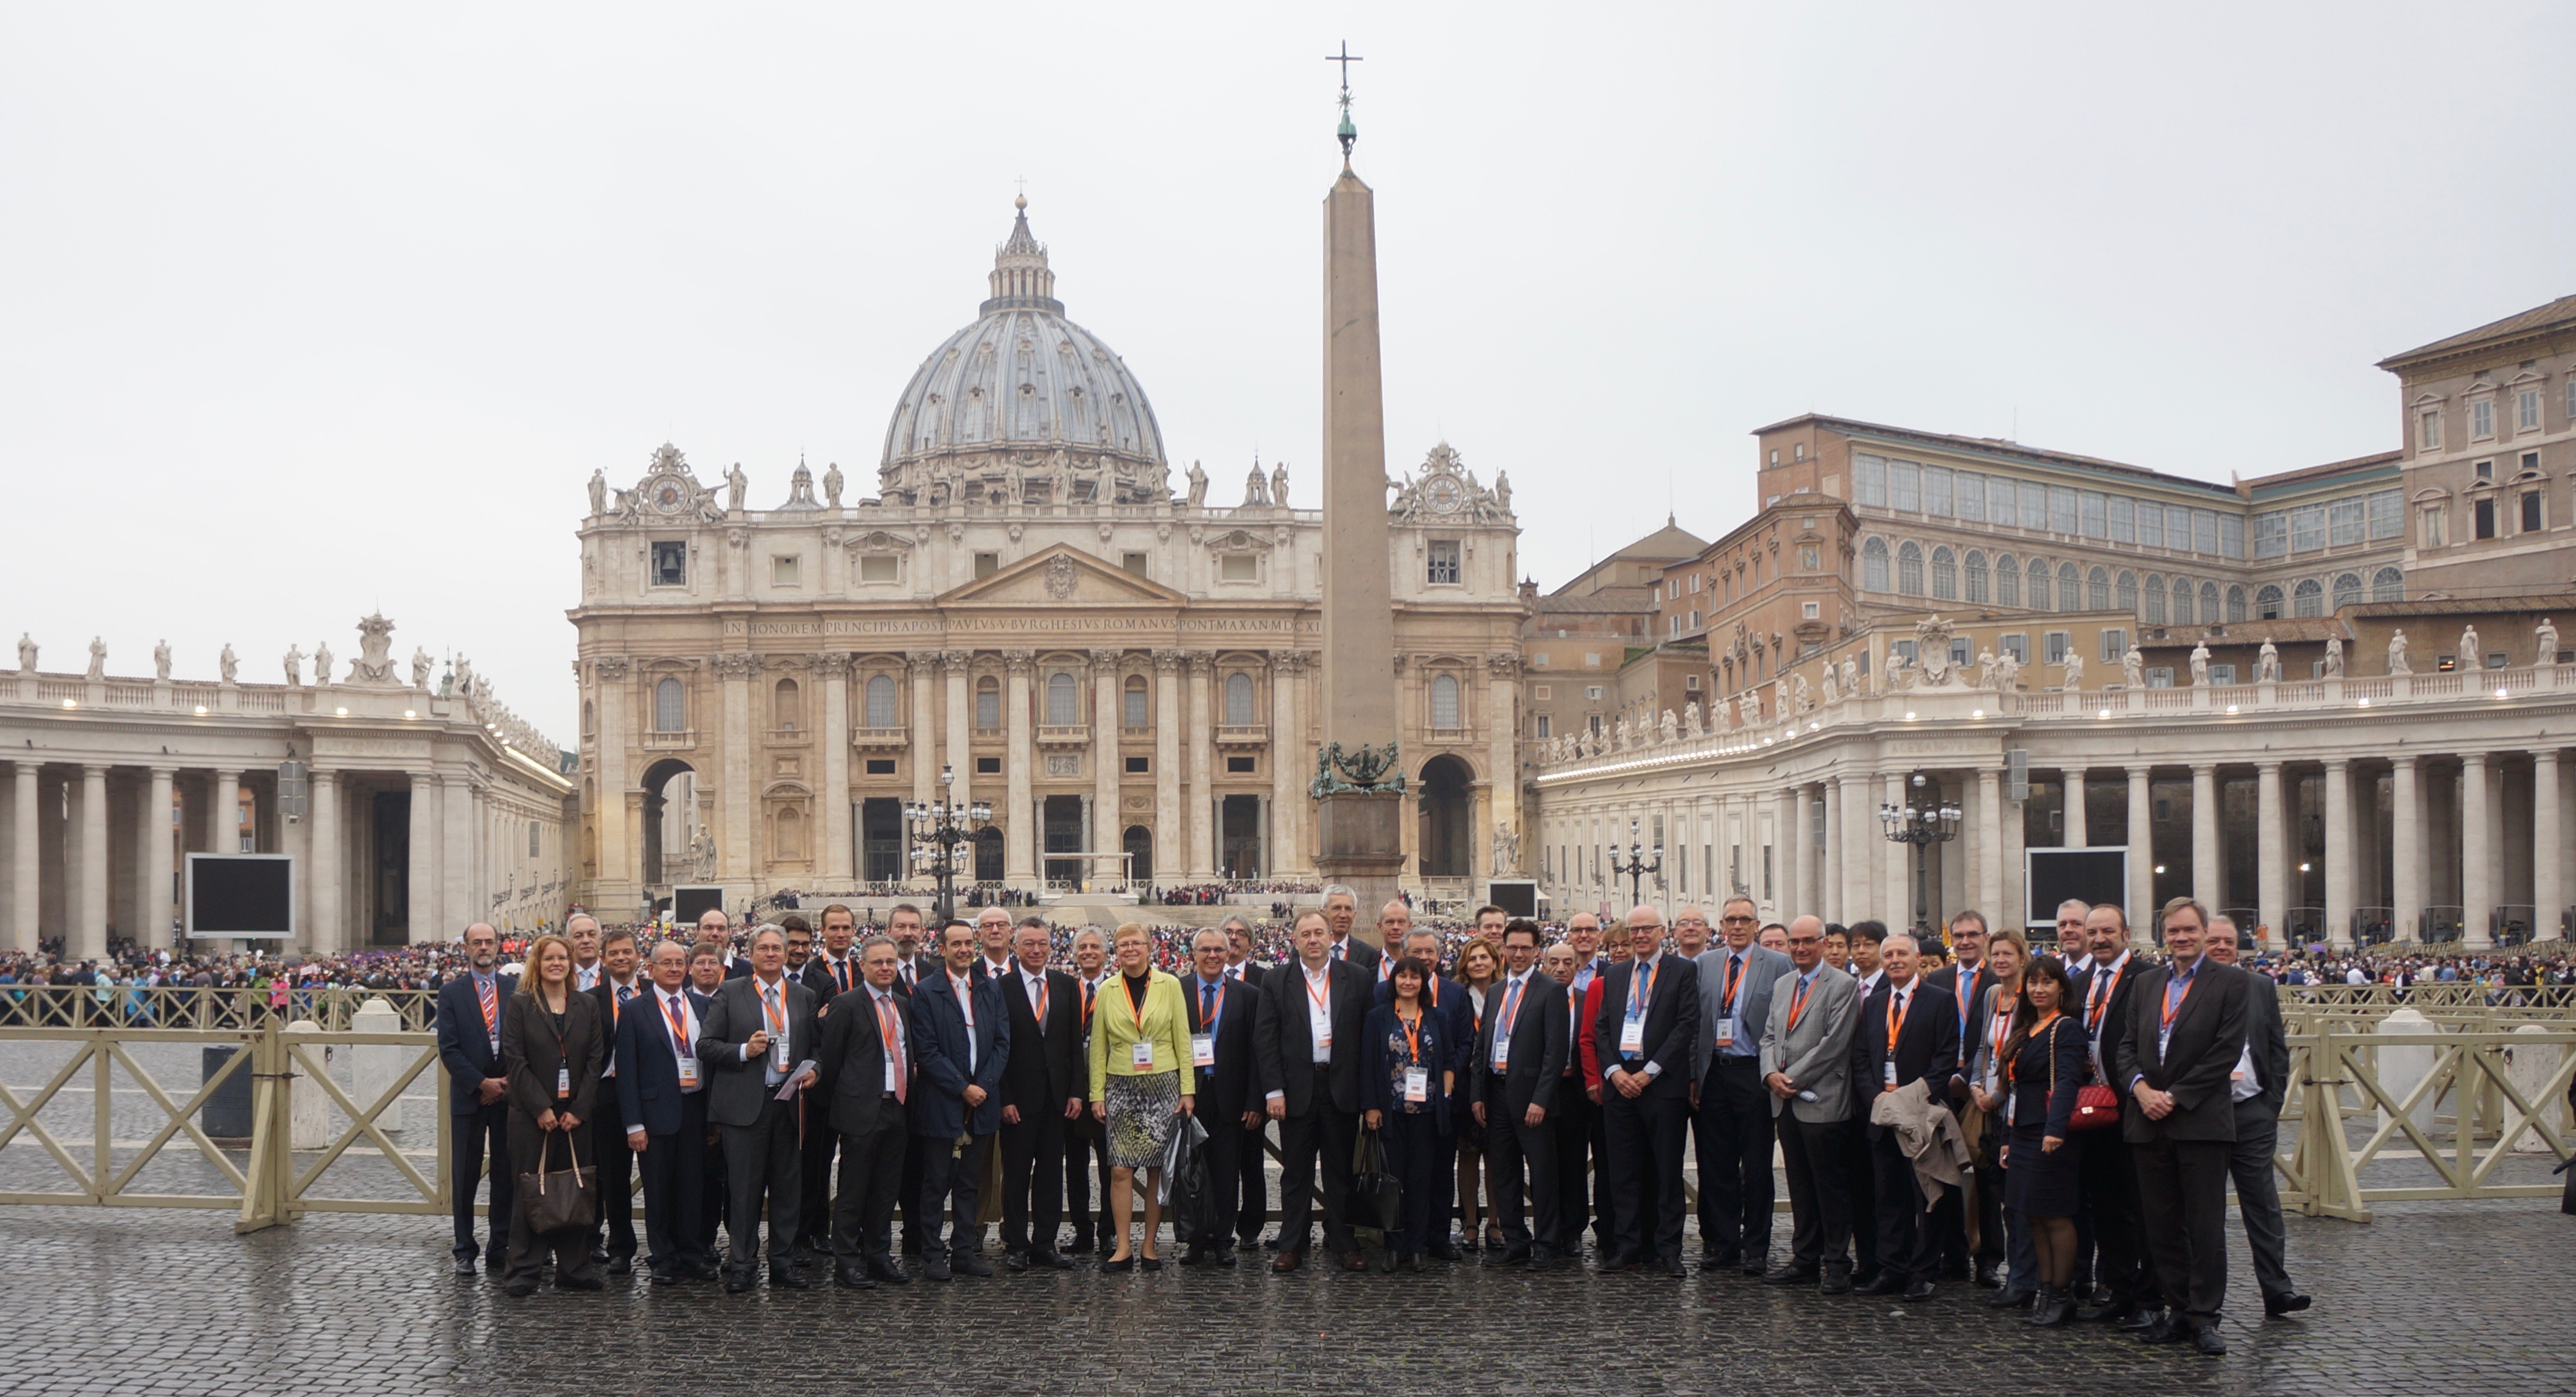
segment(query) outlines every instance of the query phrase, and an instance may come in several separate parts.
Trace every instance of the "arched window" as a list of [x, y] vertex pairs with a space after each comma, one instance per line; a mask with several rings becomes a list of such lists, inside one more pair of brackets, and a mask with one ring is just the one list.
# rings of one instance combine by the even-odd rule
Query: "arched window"
[[1931, 588], [1933, 597], [1941, 599], [1956, 599], [1958, 595], [1955, 556], [1947, 546], [1935, 547], [1931, 559]]
[[2359, 604], [2362, 600], [2362, 583], [2358, 573], [2342, 573], [2335, 578], [2333, 586], [2333, 607], [2338, 610], [2346, 606]]
[[1965, 557], [1965, 599], [1972, 603], [1983, 603], [1989, 600], [1989, 570], [1987, 557], [1980, 550], [1970, 550]]
[[1224, 723], [1231, 726], [1251, 725], [1254, 721], [1254, 686], [1251, 678], [1247, 673], [1238, 672], [1228, 675], [1225, 686], [1224, 711]]
[[1883, 539], [1873, 537], [1866, 541], [1863, 548], [1863, 590], [1881, 592], [1889, 591], [1889, 563], [1887, 547]]
[[1053, 726], [1069, 726], [1079, 724], [1078, 688], [1074, 676], [1067, 671], [1058, 671], [1049, 675], [1046, 688], [1046, 724]]
[[1459, 683], [1455, 676], [1444, 674], [1433, 677], [1431, 688], [1432, 728], [1445, 730], [1462, 727], [1460, 720], [1460, 692]]
[[682, 682], [677, 677], [664, 677], [657, 683], [655, 691], [654, 731], [661, 733], [677, 733], [685, 731], [684, 692]]
[[2097, 566], [2091, 569], [2087, 579], [2087, 605], [2089, 609], [2098, 610], [2108, 609], [2112, 603], [2111, 585], [2107, 569]]
[[2374, 574], [2370, 598], [2375, 602], [2395, 602], [2405, 600], [2403, 576], [2400, 570], [2394, 567], [2383, 567]]
[[897, 691], [894, 680], [889, 675], [879, 674], [869, 677], [864, 690], [864, 726], [877, 729], [892, 728], [899, 725]]
[[2164, 580], [2161, 575], [2151, 574], [2146, 578], [2143, 596], [2144, 606], [2144, 619], [2151, 624], [2164, 624], [2167, 619], [2167, 597]]
[[585, 700], [582, 707], [581, 728], [585, 734], [595, 731], [595, 704], [589, 700]]
[[984, 730], [992, 730], [1001, 728], [1001, 694], [998, 680], [987, 675], [978, 681], [975, 697], [975, 727]]
[[[2242, 585], [2229, 587], [2226, 594], [2226, 618], [2230, 623], [2246, 621], [2246, 593]], [[2209, 593], [2215, 589], [2209, 584], [2204, 584], [2204, 602], [2209, 601]]]
[[[2058, 577], [2058, 609], [2062, 611], [2076, 611], [2084, 606], [2081, 575], [2072, 561], [2059, 564]], [[2104, 593], [2100, 605], [2107, 606], [2107, 577], [2103, 577]]]
[[2048, 610], [2051, 604], [2051, 575], [2049, 567], [2044, 560], [2032, 559], [2028, 566], [2028, 578], [2029, 588], [2028, 605], [2035, 610]]
[[2018, 606], [2021, 600], [2021, 576], [2018, 563], [2013, 554], [2006, 553], [1998, 556], [1995, 566], [1996, 601], [2001, 605]]
[[2136, 576], [2132, 571], [2122, 570], [2115, 579], [2113, 604], [2121, 610], [2135, 612], [2138, 606], [2138, 592]]
[[2173, 583], [2173, 622], [2178, 625], [2194, 625], [2194, 595], [2190, 581], [2184, 578], [2176, 578]]
[[1149, 725], [1148, 687], [1143, 675], [1132, 675], [1124, 683], [1122, 725], [1132, 728], [1142, 728]]
[[2324, 589], [2316, 579], [2305, 579], [2296, 584], [2294, 589], [2292, 614], [2301, 617], [2320, 617], [2324, 610]]
[[[2284, 594], [2278, 586], [2268, 584], [2259, 589], [2254, 598], [2255, 618], [2263, 620], [2279, 619], [2283, 614]], [[2230, 593], [2231, 613], [2240, 589], [2231, 588]]]
[[1908, 540], [1900, 546], [1897, 556], [1897, 589], [1900, 594], [1908, 596], [1921, 596], [1924, 591], [1923, 555], [1919, 545]]

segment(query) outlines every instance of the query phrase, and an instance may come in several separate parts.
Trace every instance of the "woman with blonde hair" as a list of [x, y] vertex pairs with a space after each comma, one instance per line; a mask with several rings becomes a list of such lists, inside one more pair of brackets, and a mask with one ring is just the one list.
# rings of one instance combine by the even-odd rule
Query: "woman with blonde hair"
[[[1454, 1114], [1458, 1160], [1457, 1193], [1463, 1246], [1470, 1251], [1479, 1247], [1479, 1217], [1485, 1216], [1483, 1246], [1499, 1249], [1505, 1242], [1498, 1222], [1480, 1211], [1480, 1186], [1486, 1172], [1483, 1153], [1484, 1131], [1466, 1112]], [[1457, 978], [1468, 990], [1473, 1031], [1480, 1036], [1489, 990], [1504, 981], [1505, 965], [1501, 944], [1491, 937], [1479, 936], [1467, 940], [1458, 950], [1453, 963]], [[1438, 1219], [1434, 1226], [1445, 1233], [1446, 1219]]]
[[1135, 1270], [1139, 1259], [1130, 1253], [1130, 1192], [1140, 1169], [1145, 1175], [1142, 1270], [1161, 1270], [1155, 1249], [1160, 1222], [1161, 1162], [1178, 1118], [1194, 1110], [1187, 1009], [1178, 978], [1153, 967], [1153, 939], [1143, 924], [1127, 923], [1116, 929], [1114, 974], [1104, 980], [1092, 1006], [1088, 1098], [1093, 1118], [1104, 1124], [1111, 1177], [1107, 1200], [1116, 1234], [1114, 1253], [1102, 1261], [1103, 1271]]

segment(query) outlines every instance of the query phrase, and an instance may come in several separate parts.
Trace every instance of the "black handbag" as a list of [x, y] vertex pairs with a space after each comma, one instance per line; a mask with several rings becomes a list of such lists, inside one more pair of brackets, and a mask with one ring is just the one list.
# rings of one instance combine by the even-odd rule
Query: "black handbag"
[[1392, 1232], [1400, 1227], [1402, 1189], [1400, 1180], [1387, 1170], [1383, 1145], [1377, 1130], [1364, 1130], [1355, 1146], [1354, 1163], [1355, 1178], [1352, 1200], [1352, 1225]]
[[1179, 1118], [1167, 1143], [1159, 1201], [1171, 1219], [1176, 1243], [1186, 1246], [1203, 1237], [1218, 1235], [1227, 1230], [1224, 1226], [1211, 1227], [1204, 1216], [1215, 1190], [1211, 1187], [1205, 1155], [1206, 1131], [1193, 1114]]
[[565, 1170], [549, 1172], [546, 1167], [555, 1131], [543, 1132], [538, 1171], [517, 1175], [515, 1207], [523, 1213], [533, 1234], [544, 1235], [567, 1229], [587, 1229], [595, 1222], [593, 1186], [596, 1167], [584, 1168], [578, 1161], [577, 1145], [570, 1132], [564, 1132], [573, 1166]]

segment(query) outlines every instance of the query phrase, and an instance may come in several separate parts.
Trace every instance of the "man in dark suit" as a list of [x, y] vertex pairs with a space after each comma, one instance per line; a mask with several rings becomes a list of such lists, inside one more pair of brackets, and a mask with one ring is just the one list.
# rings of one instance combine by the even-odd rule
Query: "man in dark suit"
[[[1013, 1040], [999, 982], [976, 973], [975, 927], [957, 920], [942, 929], [943, 970], [923, 982], [911, 1000], [918, 1089], [908, 1106], [913, 1132], [923, 1152], [920, 1216], [926, 1277], [948, 1282], [953, 1269], [988, 1278], [994, 1272], [981, 1255], [978, 1198], [988, 1152], [1001, 1121], [1001, 1090]], [[942, 1227], [953, 1205], [953, 1221]]]
[[[911, 903], [898, 903], [887, 912], [887, 935], [896, 942], [898, 954], [898, 982], [909, 996], [923, 979], [935, 979], [943, 970], [938, 954], [924, 947], [925, 927], [923, 912]], [[919, 1205], [924, 1148], [918, 1136], [909, 1141], [897, 1206], [903, 1221], [902, 1254], [919, 1255], [922, 1249], [921, 1239], [925, 1231], [915, 1216]]]
[[[1486, 1258], [1489, 1266], [1525, 1262], [1533, 1269], [1550, 1269], [1560, 1242], [1557, 1127], [1550, 1114], [1575, 1080], [1564, 1076], [1572, 1039], [1568, 997], [1558, 982], [1536, 968], [1539, 928], [1529, 920], [1511, 920], [1503, 932], [1506, 979], [1487, 989], [1488, 1006], [1465, 1077], [1470, 1108], [1485, 1131], [1485, 1152], [1494, 1213], [1505, 1240], [1504, 1252]], [[1524, 1222], [1522, 1199], [1524, 1168], [1534, 1217]]]
[[818, 1052], [817, 1007], [811, 991], [785, 974], [786, 937], [776, 928], [765, 928], [752, 935], [750, 976], [726, 979], [712, 998], [699, 1047], [711, 1077], [709, 1116], [721, 1130], [730, 1193], [725, 1283], [728, 1293], [745, 1293], [755, 1284], [762, 1204], [766, 1199], [769, 1222], [769, 1275], [772, 1285], [803, 1290], [812, 1283], [799, 1270], [793, 1252], [802, 1192], [800, 1131], [804, 1117], [802, 1093], [817, 1077], [813, 1067], [799, 1067]]
[[[2229, 1161], [2240, 1213], [2267, 1315], [2276, 1317], [2310, 1308], [2310, 1296], [2297, 1292], [2286, 1271], [2285, 1232], [2276, 1165], [2278, 1121], [2284, 1103], [2289, 1061], [2285, 1026], [2275, 985], [2266, 976], [2250, 972], [2248, 1041], [2230, 1081], [2229, 1092], [2234, 1103], [2236, 1134]], [[2220, 965], [2238, 965], [2238, 930], [2231, 917], [2212, 916], [2205, 954]]]
[[616, 1091], [627, 1147], [642, 1164], [649, 1264], [654, 1285], [674, 1285], [684, 1278], [713, 1279], [718, 1275], [704, 1251], [702, 1225], [706, 1119], [705, 1069], [696, 1051], [709, 1001], [687, 987], [689, 951], [679, 940], [666, 940], [657, 945], [650, 965], [651, 989], [621, 1012], [614, 1040]]
[[[1242, 1248], [1256, 1246], [1267, 1219], [1267, 1191], [1264, 1148], [1267, 1128], [1255, 1100], [1236, 1147], [1238, 1190], [1237, 1234]], [[1228, 942], [1226, 977], [1239, 983], [1246, 992], [1256, 992], [1268, 968], [1252, 960], [1253, 928], [1244, 917], [1230, 915], [1222, 925]], [[1254, 1004], [1254, 999], [1247, 994], [1246, 1005]], [[1246, 1014], [1247, 1026], [1254, 1015]]]
[[[1981, 1001], [1992, 980], [1983, 963], [1988, 931], [1983, 914], [1966, 908], [1952, 914], [1949, 930], [1953, 962], [1922, 976], [1926, 991], [1954, 1005], [1959, 1023], [1959, 1070], [1963, 1074], [1974, 1055], [1974, 1031]], [[1942, 1240], [1945, 1274], [1972, 1274], [1977, 1286], [1996, 1289], [2004, 1283], [1995, 1271], [2005, 1255], [2001, 1202], [2003, 1175], [2000, 1168], [1981, 1161], [1974, 1176], [1978, 1233], [1972, 1256], [1965, 1232], [1965, 1207], [1951, 1216]], [[1954, 1075], [1947, 1090], [1936, 1094], [1936, 1100], [1957, 1111], [1970, 1099], [1964, 1075]]]
[[[826, 1109], [829, 1098], [818, 1094], [809, 1109], [802, 1149], [799, 1236], [795, 1239], [799, 1260], [830, 1253], [832, 1167], [840, 1136], [834, 1129], [818, 1128], [810, 1113]], [[856, 947], [856, 916], [846, 905], [834, 903], [821, 910], [822, 945], [792, 971], [814, 995], [819, 1016], [827, 1016], [833, 1000], [860, 987], [863, 977]], [[792, 915], [781, 920], [791, 937], [791, 961], [799, 917]]]
[[[1416, 958], [1431, 970], [1421, 993], [1449, 1035], [1448, 1043], [1470, 1045], [1478, 1035], [1474, 1003], [1462, 983], [1438, 974], [1442, 961], [1442, 935], [1434, 929], [1418, 928], [1405, 930], [1388, 948], [1390, 955], [1400, 946], [1402, 955]], [[1435, 1135], [1434, 1196], [1431, 1201], [1432, 1230], [1426, 1244], [1427, 1253], [1438, 1260], [1455, 1261], [1462, 1259], [1450, 1236], [1449, 1224], [1454, 1215], [1457, 1174], [1457, 1138], [1454, 1133]], [[1374, 1004], [1387, 1004], [1393, 1001], [1392, 980], [1381, 979], [1374, 990]], [[1463, 1081], [1458, 1089], [1462, 1096], [1469, 1088]], [[1392, 960], [1380, 962], [1391, 968]]]
[[1632, 956], [1604, 972], [1594, 1033], [1600, 1058], [1608, 1167], [1613, 1171], [1618, 1244], [1601, 1268], [1608, 1272], [1650, 1263], [1670, 1276], [1683, 1276], [1682, 1233], [1685, 1212], [1681, 1176], [1698, 1021], [1697, 966], [1663, 952], [1665, 926], [1659, 909], [1641, 904], [1625, 920]]
[[1322, 1159], [1325, 1243], [1346, 1270], [1365, 1270], [1366, 1264], [1353, 1236], [1348, 1212], [1360, 1102], [1361, 1035], [1374, 990], [1372, 973], [1354, 962], [1333, 960], [1325, 913], [1309, 912], [1299, 916], [1295, 933], [1298, 963], [1266, 977], [1261, 989], [1255, 1031], [1259, 1078], [1268, 1117], [1280, 1125], [1282, 1163], [1280, 1248], [1272, 1268], [1284, 1272], [1301, 1267], [1309, 1236], [1312, 1193], [1318, 1155]]
[[898, 980], [899, 953], [892, 939], [872, 936], [855, 954], [861, 977], [857, 987], [834, 998], [822, 1022], [818, 1085], [831, 1132], [840, 1137], [841, 1170], [830, 1235], [837, 1284], [860, 1290], [910, 1282], [892, 1254], [892, 1219], [910, 1138], [907, 1107], [914, 1084], [909, 996]]
[[1724, 943], [1700, 954], [1696, 962], [1702, 1022], [1695, 1054], [1693, 1098], [1699, 1184], [1699, 1206], [1704, 1268], [1735, 1266], [1756, 1277], [1767, 1271], [1775, 1197], [1772, 1164], [1775, 1137], [1770, 1096], [1762, 1087], [1758, 1056], [1774, 983], [1794, 968], [1788, 956], [1756, 944], [1758, 910], [1751, 898], [1729, 897], [1721, 907], [1718, 928]]
[[650, 985], [639, 973], [637, 939], [633, 931], [621, 928], [599, 938], [599, 976], [590, 991], [598, 1007], [598, 1021], [608, 1037], [603, 1045], [603, 1089], [597, 1093], [592, 1136], [596, 1159], [599, 1221], [592, 1230], [594, 1256], [604, 1254], [599, 1242], [605, 1228], [604, 1255], [610, 1275], [630, 1274], [636, 1246], [632, 1217], [634, 1156], [627, 1143], [627, 1131], [619, 1092], [615, 1088], [614, 1038], [630, 1002], [645, 993]]
[[1565, 1000], [1568, 1029], [1567, 1055], [1548, 1120], [1552, 1130], [1553, 1166], [1557, 1183], [1554, 1234], [1537, 1238], [1550, 1244], [1552, 1257], [1579, 1261], [1582, 1234], [1590, 1215], [1590, 1152], [1600, 1107], [1590, 1098], [1577, 1044], [1584, 991], [1573, 982], [1583, 961], [1567, 939], [1551, 943], [1539, 956], [1540, 969], [1561, 988], [1556, 993]]
[[474, 1229], [474, 1198], [487, 1158], [492, 1161], [487, 1245], [482, 1248], [487, 1271], [501, 1271], [509, 1233], [514, 1180], [507, 1149], [506, 1077], [501, 1063], [500, 1034], [504, 1006], [517, 987], [517, 977], [498, 974], [499, 938], [491, 924], [478, 922], [466, 928], [463, 938], [470, 971], [443, 984], [437, 997], [436, 1028], [441, 1060], [449, 1076], [452, 1157], [453, 1273], [472, 1276], [477, 1248]]
[[1770, 1093], [1793, 1213], [1793, 1256], [1787, 1264], [1764, 1274], [1765, 1284], [1817, 1283], [1823, 1294], [1847, 1293], [1851, 1287], [1847, 1249], [1851, 1218], [1845, 1173], [1843, 1135], [1849, 1130], [1850, 1046], [1859, 1015], [1855, 980], [1825, 962], [1824, 923], [1812, 914], [1794, 918], [1786, 935], [1793, 970], [1774, 983], [1761, 1046], [1762, 1081]]
[[698, 919], [698, 944], [714, 946], [722, 953], [726, 979], [742, 978], [752, 973], [752, 964], [749, 957], [733, 954], [729, 917], [719, 909], [709, 908]]
[[[2104, 1304], [2079, 1311], [2079, 1319], [2114, 1323], [2134, 1333], [2146, 1329], [2161, 1306], [2141, 1224], [2138, 1175], [2125, 1131], [2105, 1128], [2077, 1132], [2079, 1189], [2091, 1220], [2099, 1283], [2109, 1294]], [[2085, 913], [2084, 933], [2089, 947], [2089, 967], [2071, 980], [2072, 995], [2088, 1034], [2091, 1081], [2110, 1085], [2122, 1099], [2123, 1116], [2133, 1113], [2126, 1088], [2113, 1082], [2114, 1043], [2133, 1006], [2135, 988], [2146, 964], [2132, 952], [2123, 908], [2106, 902]], [[2080, 1256], [2076, 1274], [2079, 1293], [2083, 1275]], [[2071, 918], [2071, 909], [2061, 909], [2061, 916]]]
[[[1861, 1007], [1854, 1037], [1851, 1079], [1857, 1096], [1868, 1101], [1920, 1081], [1943, 1098], [1958, 1061], [1959, 1044], [1954, 1005], [1928, 989], [1918, 978], [1916, 941], [1909, 933], [1891, 933], [1879, 940], [1880, 983]], [[1893, 1129], [1871, 1121], [1865, 1124], [1873, 1174], [1881, 1274], [1861, 1290], [1867, 1294], [1900, 1294], [1908, 1303], [1921, 1303], [1935, 1297], [1943, 1222], [1957, 1205], [1957, 1193], [1945, 1190], [1939, 1217], [1931, 1215], [1913, 1164]]]
[[1378, 979], [1381, 956], [1380, 948], [1358, 940], [1352, 934], [1358, 911], [1356, 891], [1346, 886], [1333, 884], [1323, 890], [1323, 910], [1330, 932], [1329, 956], [1333, 961], [1354, 963], [1364, 969], [1372, 981]]
[[2225, 1193], [2237, 1118], [2229, 1084], [2247, 1043], [2253, 977], [2203, 955], [2208, 914], [2198, 903], [2181, 897], [2161, 912], [2168, 963], [2138, 975], [2129, 1014], [2113, 1028], [2112, 1078], [2129, 1100], [2120, 1127], [2134, 1150], [2143, 1223], [2161, 1294], [2179, 1312], [2161, 1315], [2139, 1334], [2148, 1343], [2188, 1339], [2205, 1355], [2227, 1351], [2218, 1329], [2226, 1282]]
[[[1073, 1254], [1088, 1254], [1094, 1250], [1095, 1239], [1109, 1236], [1108, 1207], [1110, 1176], [1104, 1123], [1091, 1117], [1087, 1110], [1066, 1125], [1065, 1201], [1074, 1234], [1069, 1250]], [[1107, 976], [1107, 940], [1097, 928], [1085, 927], [1071, 938], [1080, 1027], [1078, 1061], [1084, 1064], [1084, 1086], [1086, 1093], [1089, 1038], [1094, 1011]], [[1097, 1207], [1094, 1203], [1094, 1184], [1097, 1188]]]
[[1250, 1128], [1257, 1128], [1261, 1113], [1254, 1109], [1254, 1032], [1258, 1015], [1256, 987], [1227, 975], [1228, 938], [1222, 930], [1208, 929], [1195, 934], [1191, 970], [1181, 978], [1191, 1043], [1193, 1110], [1208, 1132], [1205, 1163], [1210, 1187], [1217, 1201], [1207, 1211], [1225, 1216], [1225, 1231], [1192, 1233], [1181, 1261], [1185, 1265], [1213, 1262], [1222, 1268], [1235, 1266], [1235, 1209], [1224, 1206], [1239, 1197], [1227, 1184], [1240, 1178], [1240, 1153]]
[[1023, 924], [1015, 931], [1011, 969], [998, 979], [1013, 1046], [1001, 1081], [1002, 1235], [1008, 1267], [1023, 1272], [1033, 1263], [1050, 1269], [1070, 1269], [1073, 1263], [1056, 1249], [1062, 1221], [1065, 1146], [1068, 1121], [1081, 1114], [1088, 1064], [1083, 1060], [1079, 985], [1070, 974], [1048, 969], [1052, 937], [1044, 924]]

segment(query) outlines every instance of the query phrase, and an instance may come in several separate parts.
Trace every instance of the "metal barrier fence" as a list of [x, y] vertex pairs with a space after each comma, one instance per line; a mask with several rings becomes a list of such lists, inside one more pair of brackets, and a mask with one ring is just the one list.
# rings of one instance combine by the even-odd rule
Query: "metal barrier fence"
[[435, 991], [326, 986], [291, 989], [283, 1013], [271, 1008], [267, 990], [254, 988], [86, 986], [78, 985], [0, 985], [0, 1027], [128, 1028], [221, 1031], [254, 1029], [269, 1021], [310, 1020], [331, 1031], [353, 1030], [357, 1010], [369, 1000], [382, 999], [396, 1012], [403, 1032], [434, 1032]]
[[[2576, 1130], [2569, 1129], [2569, 1083], [2576, 1074], [2576, 1025], [2527, 1022], [2510, 1031], [2382, 1032], [2370, 1024], [2329, 1019], [2290, 1037], [2289, 1090], [2282, 1119], [2285, 1132], [2297, 1124], [2293, 1152], [2278, 1159], [2285, 1208], [2367, 1223], [2372, 1202], [2556, 1196], [2558, 1181], [2508, 1182], [2503, 1167], [2520, 1154], [2555, 1164], [2576, 1155]], [[2365, 1174], [2411, 1163], [2431, 1181], [2374, 1182]]]

